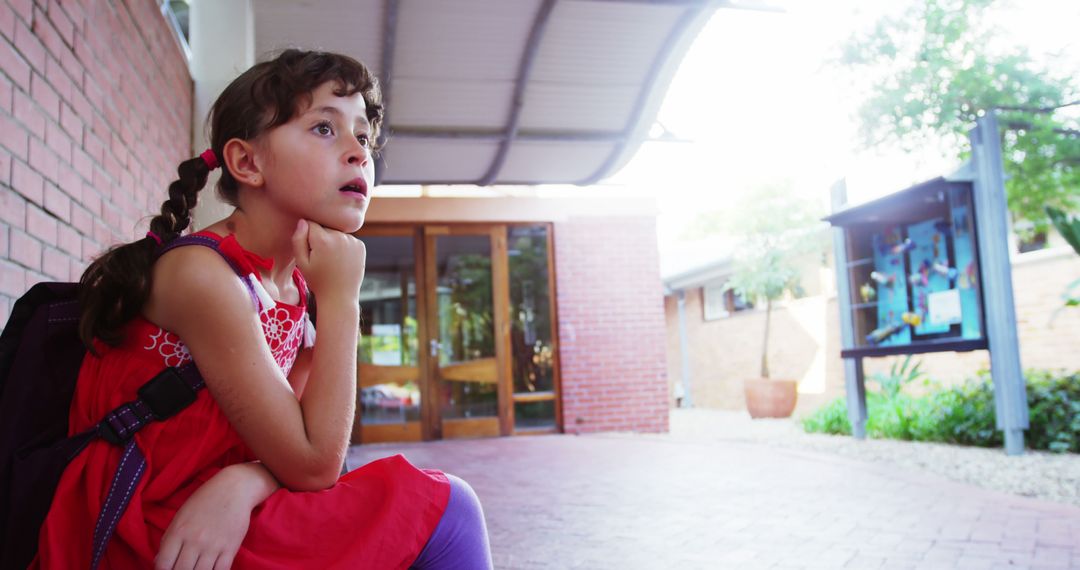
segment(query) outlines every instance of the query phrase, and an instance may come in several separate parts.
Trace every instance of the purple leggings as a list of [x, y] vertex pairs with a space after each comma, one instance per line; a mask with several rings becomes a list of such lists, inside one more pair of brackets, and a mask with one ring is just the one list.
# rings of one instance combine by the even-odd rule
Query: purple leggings
[[412, 565], [412, 570], [481, 570], [493, 568], [485, 520], [480, 502], [470, 485], [458, 477], [447, 474], [451, 489], [447, 506], [444, 513], [426, 545]]

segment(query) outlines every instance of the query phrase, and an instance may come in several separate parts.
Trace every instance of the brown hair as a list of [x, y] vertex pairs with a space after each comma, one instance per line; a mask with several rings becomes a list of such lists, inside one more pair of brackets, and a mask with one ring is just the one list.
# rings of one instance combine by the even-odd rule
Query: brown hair
[[[209, 114], [211, 148], [220, 159], [225, 142], [234, 139], [253, 140], [266, 132], [291, 120], [304, 104], [309, 104], [312, 92], [324, 83], [336, 82], [335, 96], [348, 96], [361, 92], [366, 105], [367, 117], [372, 126], [371, 139], [377, 140], [383, 117], [381, 94], [377, 80], [364, 65], [352, 58], [339, 54], [289, 49], [272, 59], [255, 65], [229, 84], [214, 103]], [[139, 313], [149, 296], [151, 288], [151, 269], [159, 245], [152, 237], [113, 247], [92, 262], [80, 279], [80, 338], [91, 352], [93, 337], [114, 346], [123, 340], [122, 327]], [[182, 162], [178, 167], [178, 179], [169, 185], [169, 198], [162, 203], [160, 214], [151, 219], [150, 230], [166, 244], [181, 235], [191, 222], [190, 210], [196, 206], [198, 193], [205, 186], [210, 169], [199, 156]], [[237, 206], [239, 185], [226, 166], [217, 185], [218, 194], [227, 203]]]

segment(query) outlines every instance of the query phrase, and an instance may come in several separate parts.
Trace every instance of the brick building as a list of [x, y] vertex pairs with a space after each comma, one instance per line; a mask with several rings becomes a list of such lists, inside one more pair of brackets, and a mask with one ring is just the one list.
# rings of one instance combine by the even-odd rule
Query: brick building
[[[705, 309], [731, 272], [724, 260], [717, 260], [680, 279], [664, 278], [671, 292], [664, 300], [668, 334], [667, 345], [670, 394], [687, 374], [694, 406], [735, 410], [745, 410], [742, 379], [757, 375], [764, 323], [764, 310], [732, 306], [731, 299], [720, 298], [719, 304], [732, 309], [719, 312]], [[844, 374], [840, 351], [839, 311], [836, 297], [834, 268], [807, 266], [802, 273], [808, 296], [774, 306], [769, 358], [772, 377], [799, 380], [799, 400], [795, 415], [802, 416], [845, 393]], [[1052, 248], [1014, 255], [1012, 271], [1022, 367], [1073, 370], [1080, 369], [1080, 310], [1062, 307], [1062, 294], [1069, 283], [1080, 277], [1080, 257], [1058, 239]], [[983, 350], [960, 353], [934, 353], [915, 355], [930, 378], [947, 384], [960, 383], [978, 370], [989, 368], [989, 352]], [[898, 357], [864, 358], [866, 379], [887, 370]], [[683, 295], [688, 366], [684, 372], [679, 333], [679, 290]]]
[[[343, 7], [305, 5], [299, 12], [291, 2], [202, 2], [192, 6], [191, 49], [169, 13], [153, 0], [0, 0], [0, 318], [6, 319], [16, 298], [37, 281], [78, 279], [90, 259], [113, 244], [141, 237], [179, 163], [205, 148], [202, 120], [219, 90], [258, 55], [286, 44], [347, 51], [377, 70], [388, 94], [389, 124], [396, 137], [377, 173], [384, 184], [409, 184], [421, 190], [404, 198], [377, 191], [362, 236], [369, 244], [369, 269], [362, 296], [364, 323], [358, 378], [362, 403], [355, 439], [369, 441], [607, 430], [662, 431], [668, 430], [663, 305], [655, 231], [655, 206], [648, 201], [603, 198], [582, 187], [576, 196], [551, 200], [526, 191], [489, 198], [431, 198], [424, 184], [533, 184], [564, 181], [586, 186], [624, 165], [645, 137], [680, 58], [715, 8], [702, 4], [578, 2], [472, 6], [485, 13], [496, 10], [505, 29], [462, 13], [463, 21], [486, 26], [481, 34], [438, 35], [444, 15], [414, 3], [372, 3], [372, 10], [400, 10], [359, 22], [334, 17]], [[424, 74], [427, 63], [498, 75], [498, 62], [478, 59], [489, 56], [506, 58], [508, 81], [497, 81], [499, 98], [451, 107], [453, 124], [439, 124], [429, 92], [453, 95]], [[195, 224], [202, 227], [226, 213], [222, 206], [202, 197]], [[473, 55], [482, 65], [438, 59], [446, 50]], [[510, 42], [503, 46], [443, 46], [439, 42]], [[308, 42], [293, 35], [338, 30]], [[598, 49], [591, 59], [577, 57], [582, 46]], [[582, 130], [568, 131], [553, 120], [564, 119]], [[362, 24], [375, 26], [370, 34], [355, 31]], [[476, 79], [476, 93], [491, 87]]]

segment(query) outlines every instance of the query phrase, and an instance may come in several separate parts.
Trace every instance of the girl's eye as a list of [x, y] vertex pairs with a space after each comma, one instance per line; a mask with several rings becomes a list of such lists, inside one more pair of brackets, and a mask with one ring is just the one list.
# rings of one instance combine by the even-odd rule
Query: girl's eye
[[315, 126], [314, 129], [318, 134], [325, 136], [333, 134], [333, 130], [329, 123], [323, 122]]
[[369, 135], [363, 133], [358, 135], [357, 134], [357, 139], [361, 144], [364, 148], [370, 148], [371, 142]]

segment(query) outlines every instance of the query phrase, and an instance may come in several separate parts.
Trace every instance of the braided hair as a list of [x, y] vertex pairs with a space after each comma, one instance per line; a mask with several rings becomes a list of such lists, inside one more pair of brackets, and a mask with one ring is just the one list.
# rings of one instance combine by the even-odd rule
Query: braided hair
[[[151, 287], [151, 269], [160, 247], [181, 236], [191, 223], [191, 211], [197, 204], [198, 194], [205, 186], [215, 157], [220, 157], [226, 142], [233, 139], [252, 140], [295, 117], [303, 103], [309, 103], [315, 89], [327, 82], [335, 82], [335, 95], [347, 97], [360, 92], [365, 100], [368, 119], [372, 126], [372, 139], [377, 140], [383, 117], [381, 94], [377, 80], [363, 64], [347, 56], [332, 53], [289, 49], [270, 60], [255, 65], [228, 85], [212, 106], [209, 118], [212, 156], [192, 158], [178, 164], [178, 178], [168, 186], [169, 198], [161, 204], [160, 213], [151, 220], [147, 237], [111, 248], [92, 262], [80, 279], [80, 340], [94, 354], [93, 338], [115, 347], [123, 341], [123, 326], [138, 314], [149, 298]], [[239, 184], [226, 166], [217, 184], [218, 195], [227, 203], [238, 207]]]

